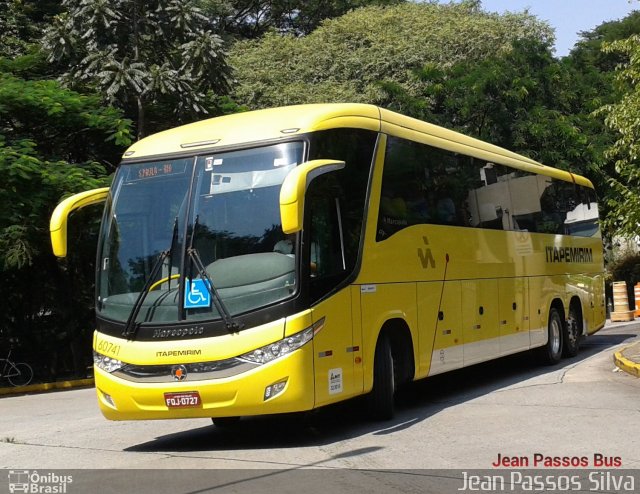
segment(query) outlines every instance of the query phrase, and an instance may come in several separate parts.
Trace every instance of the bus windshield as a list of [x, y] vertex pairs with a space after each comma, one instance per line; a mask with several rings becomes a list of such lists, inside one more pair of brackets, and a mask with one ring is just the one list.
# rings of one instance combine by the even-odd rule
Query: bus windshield
[[[233, 316], [289, 298], [296, 291], [295, 262], [295, 238], [288, 237], [282, 232], [279, 208], [280, 187], [287, 174], [302, 161], [304, 145], [301, 141], [264, 147], [167, 160], [121, 165], [114, 179], [110, 199], [107, 203], [100, 244], [97, 286], [97, 313], [103, 318], [123, 323], [127, 321], [135, 305], [141, 305], [136, 322], [172, 323], [182, 320], [213, 320], [221, 317], [205, 283], [213, 282], [225, 307]], [[193, 261], [194, 250], [206, 269], [206, 280], [202, 277]]]

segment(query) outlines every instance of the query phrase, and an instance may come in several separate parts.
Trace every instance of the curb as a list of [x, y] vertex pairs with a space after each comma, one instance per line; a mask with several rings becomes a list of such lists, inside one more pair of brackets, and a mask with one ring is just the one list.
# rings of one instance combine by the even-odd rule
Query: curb
[[7, 395], [31, 393], [40, 393], [54, 390], [69, 389], [81, 387], [88, 387], [94, 385], [94, 378], [89, 378], [87, 379], [69, 381], [63, 381], [51, 383], [36, 384], [18, 387], [0, 388], [0, 396]]
[[631, 347], [626, 347], [619, 351], [614, 353], [613, 359], [616, 366], [620, 369], [627, 373], [636, 377], [640, 377], [640, 364], [639, 364], [628, 359], [623, 356], [624, 350]]

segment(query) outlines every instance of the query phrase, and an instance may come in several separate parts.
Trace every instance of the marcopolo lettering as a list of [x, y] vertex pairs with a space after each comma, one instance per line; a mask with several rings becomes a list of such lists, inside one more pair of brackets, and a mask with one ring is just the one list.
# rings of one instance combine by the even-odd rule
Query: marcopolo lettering
[[202, 335], [204, 332], [204, 328], [201, 326], [194, 327], [172, 329], [155, 329], [152, 338], [172, 338], [197, 335]]
[[570, 263], [584, 263], [593, 262], [593, 253], [591, 248], [573, 247], [548, 247], [545, 248], [546, 254], [546, 262], [551, 263], [563, 262]]

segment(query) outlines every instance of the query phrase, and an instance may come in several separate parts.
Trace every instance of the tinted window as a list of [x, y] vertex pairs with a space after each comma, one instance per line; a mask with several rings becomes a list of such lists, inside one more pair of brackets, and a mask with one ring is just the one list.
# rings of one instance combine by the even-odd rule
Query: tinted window
[[337, 129], [312, 134], [309, 159], [333, 159], [345, 161], [345, 169], [322, 175], [311, 182], [306, 195], [306, 221], [309, 226], [304, 241], [310, 267], [310, 289], [312, 301], [318, 300], [328, 292], [338, 287], [356, 268], [362, 234], [366, 198], [377, 133], [370, 131], [351, 129]]
[[600, 235], [599, 225], [598, 221], [599, 215], [596, 195], [594, 190], [584, 187], [576, 187], [577, 196], [574, 208], [567, 212], [564, 228], [566, 234], [577, 236], [583, 236], [588, 237]]
[[380, 241], [409, 226], [419, 224], [432, 224], [585, 236], [598, 234], [598, 211], [594, 192], [590, 189], [549, 177], [526, 172], [472, 157], [446, 151], [426, 145], [389, 136], [387, 144], [376, 239]]
[[509, 179], [513, 170], [503, 166], [473, 158], [470, 158], [477, 178], [476, 186], [469, 190], [468, 202], [470, 206], [471, 216], [470, 226], [489, 229], [504, 230], [509, 230], [513, 228], [512, 207], [512, 201], [509, 186]]
[[403, 228], [417, 224], [436, 224], [458, 226], [470, 226], [471, 211], [468, 203], [469, 189], [474, 187], [478, 181], [473, 169], [473, 164], [469, 157], [446, 152], [433, 147], [392, 137], [388, 137], [377, 229], [377, 240], [383, 240]]

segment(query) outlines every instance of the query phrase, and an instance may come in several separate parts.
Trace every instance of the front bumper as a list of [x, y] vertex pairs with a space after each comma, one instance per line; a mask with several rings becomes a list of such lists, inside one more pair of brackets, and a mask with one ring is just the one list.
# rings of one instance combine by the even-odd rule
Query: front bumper
[[[142, 383], [130, 381], [95, 368], [96, 390], [101, 411], [106, 418], [112, 420], [137, 420], [239, 416], [285, 413], [309, 410], [314, 407], [313, 341], [301, 348], [283, 357], [235, 376], [224, 378], [205, 380], [186, 380], [181, 382], [161, 383]], [[196, 391], [200, 394], [201, 403], [197, 408], [169, 408], [165, 402], [165, 393], [178, 393]], [[273, 397], [265, 399], [265, 390], [268, 386], [286, 379], [286, 384], [283, 390]]]

